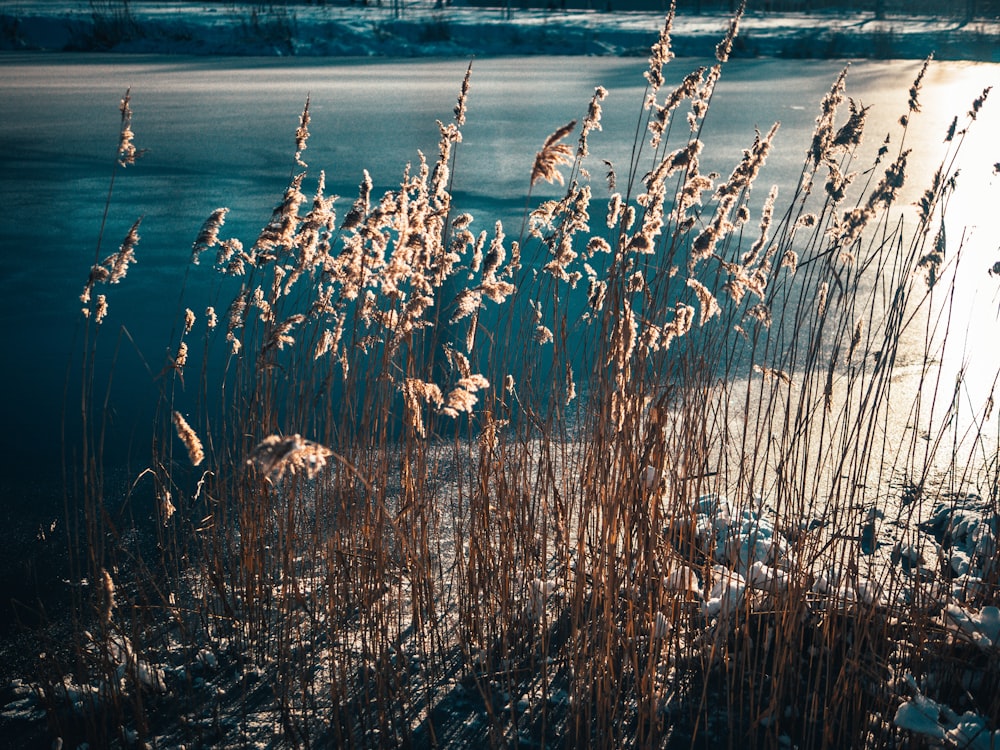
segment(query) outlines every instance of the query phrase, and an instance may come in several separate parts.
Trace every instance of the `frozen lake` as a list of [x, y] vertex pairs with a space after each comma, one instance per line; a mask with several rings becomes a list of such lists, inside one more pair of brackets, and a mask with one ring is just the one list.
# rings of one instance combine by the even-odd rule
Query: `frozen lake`
[[[433, 157], [438, 134], [435, 119], [448, 120], [467, 64], [462, 61], [383, 61], [183, 58], [133, 56], [7, 54], [0, 58], [0, 203], [5, 213], [0, 239], [4, 254], [2, 314], [12, 338], [2, 383], [5, 395], [4, 482], [33, 468], [49, 479], [58, 475], [60, 418], [67, 367], [80, 320], [78, 297], [93, 257], [118, 136], [120, 96], [131, 86], [137, 147], [149, 150], [136, 166], [118, 174], [102, 256], [114, 250], [135, 218], [143, 216], [137, 266], [122, 285], [111, 289], [112, 322], [125, 321], [149, 362], [163, 362], [161, 344], [173, 320], [193, 238], [207, 215], [218, 206], [230, 207], [225, 234], [253, 241], [288, 182], [298, 116], [307, 95], [311, 97], [311, 138], [304, 156], [314, 174], [326, 170], [328, 194], [340, 194], [339, 216], [351, 205], [364, 167], [372, 173], [376, 195], [396, 185], [406, 162], [416, 162], [418, 148]], [[477, 228], [490, 228], [498, 217], [516, 234], [535, 152], [558, 125], [583, 116], [595, 85], [605, 85], [604, 131], [590, 138], [596, 197], [603, 173], [600, 158], [626, 165], [643, 96], [645, 60], [547, 57], [481, 60], [474, 64], [469, 110], [455, 175], [456, 207], [474, 214]], [[796, 183], [821, 100], [843, 63], [781, 60], [732, 60], [725, 69], [704, 134], [703, 169], [728, 173], [759, 128], [781, 121], [777, 145], [758, 182], [758, 201], [774, 183], [788, 193]], [[987, 134], [1000, 132], [996, 101], [990, 101], [966, 146], [961, 187], [949, 211], [956, 239], [968, 224], [966, 274], [958, 286], [971, 311], [955, 325], [974, 342], [996, 340], [996, 285], [984, 272], [998, 258], [997, 181], [991, 166], [1000, 157]], [[984, 87], [1000, 80], [1000, 65], [936, 62], [930, 69], [907, 143], [914, 150], [905, 202], [913, 202], [941, 158], [943, 135], [954, 114], [963, 114]], [[921, 64], [914, 62], [858, 62], [850, 67], [847, 94], [872, 107], [861, 165], [865, 165], [906, 108], [909, 87]], [[123, 343], [119, 364], [116, 427], [124, 441], [149, 422], [151, 387], [131, 344]], [[668, 87], [703, 61], [681, 59], [666, 68]], [[139, 439], [130, 460], [141, 468], [147, 444]], [[1, 503], [6, 514], [18, 489], [7, 484]], [[557, 194], [559, 189], [537, 186], [534, 199]]]

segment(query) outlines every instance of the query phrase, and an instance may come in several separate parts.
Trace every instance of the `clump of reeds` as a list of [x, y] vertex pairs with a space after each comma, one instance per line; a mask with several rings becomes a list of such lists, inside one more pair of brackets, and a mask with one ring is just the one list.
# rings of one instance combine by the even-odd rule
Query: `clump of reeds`
[[[452, 123], [440, 123], [436, 156], [405, 166], [398, 187], [376, 197], [366, 172], [356, 199], [339, 222], [321, 172], [311, 201], [303, 192], [310, 175], [298, 172], [256, 239], [221, 238], [226, 208], [213, 210], [192, 245], [192, 264], [215, 249], [214, 271], [240, 285], [222, 319], [207, 306], [201, 352], [192, 346], [200, 304], [185, 308], [167, 365], [150, 467], [135, 483], [151, 481], [158, 503], [157, 554], [150, 558], [114, 539], [91, 443], [85, 445], [88, 570], [108, 583], [114, 562], [127, 562], [135, 578], [98, 598], [94, 615], [109, 633], [129, 631], [128, 652], [105, 648], [104, 665], [129, 664], [138, 677], [96, 707], [148, 737], [157, 718], [146, 702], [171, 700], [184, 725], [155, 729], [175, 743], [198, 741], [205, 717], [234, 710], [242, 727], [279, 726], [288, 745], [509, 744], [524, 740], [564, 746], [797, 745], [802, 747], [897, 746], [901, 730], [892, 723], [910, 674], [940, 686], [960, 683], [967, 644], [940, 617], [950, 595], [971, 611], [997, 602], [997, 571], [982, 531], [975, 580], [934, 557], [958, 542], [954, 528], [925, 554], [902, 537], [895, 555], [871, 541], [889, 525], [916, 536], [929, 498], [945, 496], [938, 479], [963, 465], [954, 451], [939, 475], [944, 426], [916, 397], [912, 416], [938, 435], [923, 451], [916, 435], [899, 443], [882, 433], [902, 341], [923, 335], [927, 394], [938, 394], [930, 365], [942, 307], [935, 305], [946, 252], [937, 228], [955, 181], [946, 164], [922, 199], [917, 226], [905, 227], [891, 214], [906, 173], [905, 131], [919, 107], [919, 76], [897, 139], [886, 143], [868, 184], [858, 185], [852, 169], [868, 110], [845, 98], [846, 70], [824, 99], [796, 192], [785, 198], [772, 189], [759, 210], [750, 195], [777, 136], [777, 125], [757, 135], [727, 177], [701, 172], [701, 130], [738, 28], [739, 14], [717, 50], [718, 65], [694, 72], [663, 97], [672, 11], [652, 52], [634, 157], [621, 175], [611, 166], [608, 194], [588, 183], [586, 169], [607, 91], [595, 90], [575, 149], [565, 143], [577, 123], [557, 128], [542, 144], [525, 184], [560, 183], [566, 193], [531, 208], [515, 241], [498, 221], [476, 232], [475, 219], [454, 206], [449, 184], [471, 93], [467, 71]], [[179, 643], [202, 678], [218, 683], [238, 670], [240, 683], [201, 705], [187, 682], [155, 679], [169, 643]], [[119, 252], [93, 268], [84, 296], [128, 266], [137, 224]], [[996, 670], [977, 673], [971, 708], [996, 716]], [[308, 99], [295, 134], [294, 165], [301, 169], [310, 120]], [[981, 518], [998, 513], [994, 460], [993, 491]], [[198, 367], [198, 385], [183, 389], [183, 372]], [[96, 679], [82, 656], [74, 679]], [[235, 741], [235, 730], [219, 726], [219, 742]]]

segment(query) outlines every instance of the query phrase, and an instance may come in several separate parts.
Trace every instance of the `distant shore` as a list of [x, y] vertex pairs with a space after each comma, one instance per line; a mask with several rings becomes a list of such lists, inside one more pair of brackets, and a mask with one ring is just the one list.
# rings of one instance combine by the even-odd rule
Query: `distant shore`
[[[629, 12], [506, 10], [502, 8], [436, 7], [433, 1], [409, 3], [397, 14], [388, 4], [339, 6], [232, 4], [220, 9], [195, 3], [111, 2], [97, 6], [72, 0], [41, 4], [6, 2], [0, 2], [0, 51], [85, 51], [201, 55], [373, 57], [453, 57], [525, 55], [645, 56], [664, 18], [656, 12]], [[964, 22], [952, 19], [893, 17], [875, 21], [871, 13], [750, 14], [744, 17], [733, 55], [805, 59], [921, 59], [932, 53], [939, 59], [1000, 62], [1000, 20]], [[672, 33], [672, 50], [680, 57], [709, 57], [729, 22], [726, 14], [678, 15]]]

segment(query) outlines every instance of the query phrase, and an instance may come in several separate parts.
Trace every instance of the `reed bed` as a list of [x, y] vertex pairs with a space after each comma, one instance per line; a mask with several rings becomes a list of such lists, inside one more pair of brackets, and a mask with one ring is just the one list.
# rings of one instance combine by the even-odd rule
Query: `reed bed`
[[[149, 465], [126, 489], [130, 505], [155, 508], [155, 523], [136, 533], [111, 512], [102, 441], [109, 388], [96, 382], [95, 369], [115, 319], [114, 290], [137, 251], [138, 221], [117, 252], [94, 264], [81, 299], [86, 320], [78, 450], [68, 453], [74, 504], [68, 509], [76, 574], [94, 582], [76, 601], [76, 636], [68, 657], [50, 656], [38, 680], [54, 735], [88, 740], [92, 746], [203, 747], [588, 746], [611, 747], [898, 747], [933, 742], [988, 748], [1000, 715], [996, 545], [998, 500], [996, 441], [984, 434], [956, 435], [936, 359], [947, 340], [950, 282], [958, 253], [946, 246], [942, 218], [955, 185], [954, 158], [988, 91], [951, 125], [949, 154], [913, 213], [896, 205], [907, 171], [906, 128], [919, 113], [920, 76], [898, 126], [870, 166], [854, 164], [868, 110], [846, 96], [847, 71], [831, 83], [794, 194], [750, 200], [760, 168], [775, 145], [777, 127], [760, 132], [728, 175], [702, 173], [701, 131], [739, 26], [738, 14], [717, 48], [717, 62], [666, 88], [672, 10], [651, 53], [630, 162], [611, 166], [595, 155], [607, 91], [599, 87], [582, 114], [544, 140], [525, 179], [530, 205], [519, 228], [477, 220], [454, 205], [450, 185], [474, 77], [467, 72], [451, 121], [441, 122], [437, 151], [405, 167], [398, 188], [377, 197], [367, 174], [344, 209], [325, 193], [324, 174], [308, 170], [309, 101], [295, 134], [292, 180], [258, 237], [245, 241], [226, 235], [226, 208], [213, 210], [193, 242], [189, 274], [218, 275], [213, 302], [186, 298], [164, 363]], [[901, 408], [896, 384], [900, 355], [920, 350], [920, 384]], [[137, 157], [128, 95], [123, 102], [119, 169]], [[890, 403], [920, 428], [898, 436], [884, 430]], [[566, 187], [561, 198], [531, 202], [532, 187], [543, 180]], [[993, 397], [971, 407], [986, 425]]]

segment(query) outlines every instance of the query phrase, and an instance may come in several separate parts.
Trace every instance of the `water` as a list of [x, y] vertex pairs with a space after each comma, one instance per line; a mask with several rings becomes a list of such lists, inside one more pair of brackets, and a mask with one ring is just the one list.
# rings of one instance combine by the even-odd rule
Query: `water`
[[[164, 342], [182, 307], [178, 300], [194, 235], [213, 208], [230, 206], [225, 234], [253, 241], [292, 174], [294, 133], [305, 98], [311, 97], [311, 137], [304, 157], [313, 171], [326, 170], [328, 193], [341, 195], [341, 217], [354, 198], [363, 168], [371, 171], [377, 195], [396, 184], [406, 162], [416, 163], [419, 148], [433, 160], [438, 134], [435, 119], [448, 120], [467, 64], [463, 61], [364, 61], [208, 59], [8, 54], [0, 58], [0, 197], [4, 288], [0, 311], [7, 324], [7, 361], [0, 377], [5, 399], [0, 508], [28, 542], [58, 514], [61, 431], [66, 372], [78, 366], [79, 295], [95, 253], [119, 129], [118, 100], [131, 87], [136, 145], [149, 153], [116, 178], [101, 254], [113, 252], [136, 217], [143, 216], [137, 266], [122, 285], [108, 289], [112, 315], [102, 334], [104, 352], [118, 347], [111, 433], [132, 477], [148, 460], [145, 432], [154, 403]], [[468, 117], [455, 175], [456, 206], [475, 214], [478, 228], [489, 228], [499, 216], [516, 235], [533, 157], [548, 133], [569, 120], [582, 118], [595, 85], [608, 87], [603, 132], [591, 136], [591, 153], [626, 169], [643, 94], [643, 59], [515, 58], [475, 61]], [[773, 182], [787, 194], [796, 183], [821, 98], [843, 65], [837, 62], [751, 60], [730, 62], [714, 99], [704, 138], [703, 169], [727, 173], [759, 129], [782, 122], [776, 149], [758, 181], [758, 201]], [[962, 182], [950, 209], [949, 236], [955, 240], [968, 225], [965, 268], [956, 285], [963, 304], [952, 326], [964, 342], [945, 364], [955, 370], [967, 353], [997, 339], [997, 282], [984, 272], [999, 256], [998, 178], [991, 167], [999, 157], [987, 135], [1000, 131], [997, 101], [986, 106], [965, 148]], [[1000, 79], [1000, 65], [936, 62], [928, 74], [921, 97], [924, 111], [909, 132], [911, 186], [900, 205], [913, 201], [942, 156], [942, 138], [953, 113], [964, 113], [984, 87]], [[872, 109], [860, 164], [865, 165], [903, 111], [919, 62], [853, 63], [847, 92]], [[987, 350], [985, 367], [969, 367], [970, 400], [989, 392], [999, 356]], [[702, 61], [678, 60], [668, 66], [668, 86]], [[208, 291], [207, 271], [187, 278], [188, 287]], [[539, 186], [534, 199], [558, 195], [558, 188]], [[595, 159], [590, 168], [598, 184], [604, 167]], [[130, 338], [114, 333], [126, 321]]]

